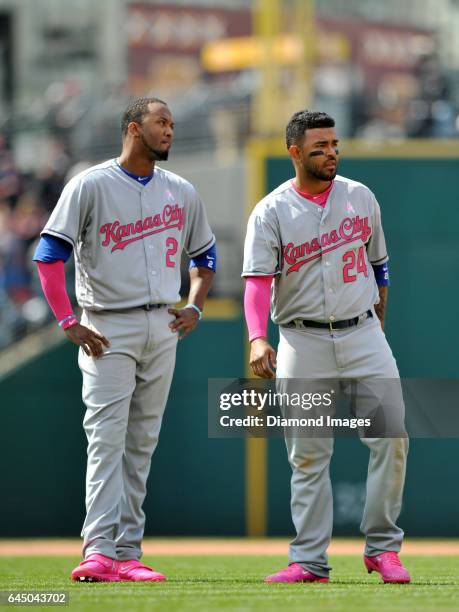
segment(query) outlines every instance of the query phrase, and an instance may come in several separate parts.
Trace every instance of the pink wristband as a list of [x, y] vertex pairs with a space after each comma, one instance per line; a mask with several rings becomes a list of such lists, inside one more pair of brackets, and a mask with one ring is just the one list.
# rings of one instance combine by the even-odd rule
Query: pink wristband
[[79, 323], [75, 316], [75, 315], [72, 314], [60, 321], [58, 324], [63, 330], [65, 330], [78, 324]]

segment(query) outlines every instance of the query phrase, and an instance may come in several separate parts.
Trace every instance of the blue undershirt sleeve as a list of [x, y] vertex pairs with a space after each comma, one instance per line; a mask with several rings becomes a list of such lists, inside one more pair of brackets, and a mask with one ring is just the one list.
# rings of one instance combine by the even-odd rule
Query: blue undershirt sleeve
[[377, 285], [380, 286], [389, 286], [390, 284], [389, 272], [388, 263], [386, 262], [379, 265], [372, 265]]
[[33, 257], [33, 261], [39, 261], [47, 263], [50, 263], [61, 260], [65, 262], [67, 261], [72, 253], [73, 249], [72, 245], [65, 240], [48, 234], [43, 234], [40, 240]]
[[190, 271], [193, 267], [201, 267], [209, 269], [216, 273], [217, 257], [216, 245], [215, 244], [206, 251], [195, 257], [190, 260], [189, 267]]

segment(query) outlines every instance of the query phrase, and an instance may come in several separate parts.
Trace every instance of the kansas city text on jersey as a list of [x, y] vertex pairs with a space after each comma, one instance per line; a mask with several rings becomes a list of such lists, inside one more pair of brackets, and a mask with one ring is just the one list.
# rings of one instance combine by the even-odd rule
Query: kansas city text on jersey
[[[289, 265], [286, 274], [297, 271], [305, 264], [320, 257], [324, 253], [331, 251], [345, 244], [359, 240], [365, 244], [371, 236], [372, 232], [368, 217], [361, 218], [358, 216], [354, 217], [347, 217], [343, 219], [338, 229], [334, 229], [329, 232], [323, 233], [320, 238], [315, 238], [311, 241], [296, 245], [292, 241], [282, 248], [283, 261]], [[312, 254], [314, 254], [310, 257], [306, 257]]]
[[175, 228], [181, 231], [184, 225], [184, 206], [180, 207], [179, 204], [172, 205], [166, 204], [162, 212], [127, 224], [121, 224], [119, 220], [109, 223], [103, 224], [100, 228], [100, 234], [105, 235], [102, 245], [104, 247], [109, 246], [112, 242], [115, 243], [110, 252], [124, 248], [131, 243], [157, 233], [170, 229]]

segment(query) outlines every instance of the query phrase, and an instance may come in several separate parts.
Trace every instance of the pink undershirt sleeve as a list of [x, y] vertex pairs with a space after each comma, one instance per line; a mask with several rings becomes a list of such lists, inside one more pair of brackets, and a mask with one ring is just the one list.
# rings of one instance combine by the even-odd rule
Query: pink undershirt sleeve
[[268, 276], [257, 276], [247, 277], [244, 298], [244, 309], [249, 335], [249, 340], [251, 341], [259, 337], [267, 336], [267, 325], [270, 308], [270, 291], [273, 275]]
[[60, 260], [54, 262], [48, 263], [37, 261], [38, 272], [43, 292], [57, 320], [64, 330], [78, 322], [73, 314], [73, 311], [66, 289], [64, 262]]

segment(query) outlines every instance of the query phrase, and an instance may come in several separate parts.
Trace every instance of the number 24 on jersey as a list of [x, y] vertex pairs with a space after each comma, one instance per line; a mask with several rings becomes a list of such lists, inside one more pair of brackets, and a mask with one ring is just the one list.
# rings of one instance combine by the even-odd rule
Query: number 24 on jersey
[[363, 273], [368, 278], [368, 269], [365, 256], [365, 246], [360, 246], [356, 254], [355, 249], [350, 250], [345, 253], [342, 258], [344, 263], [343, 272], [343, 279], [346, 284], [357, 280], [357, 273]]

